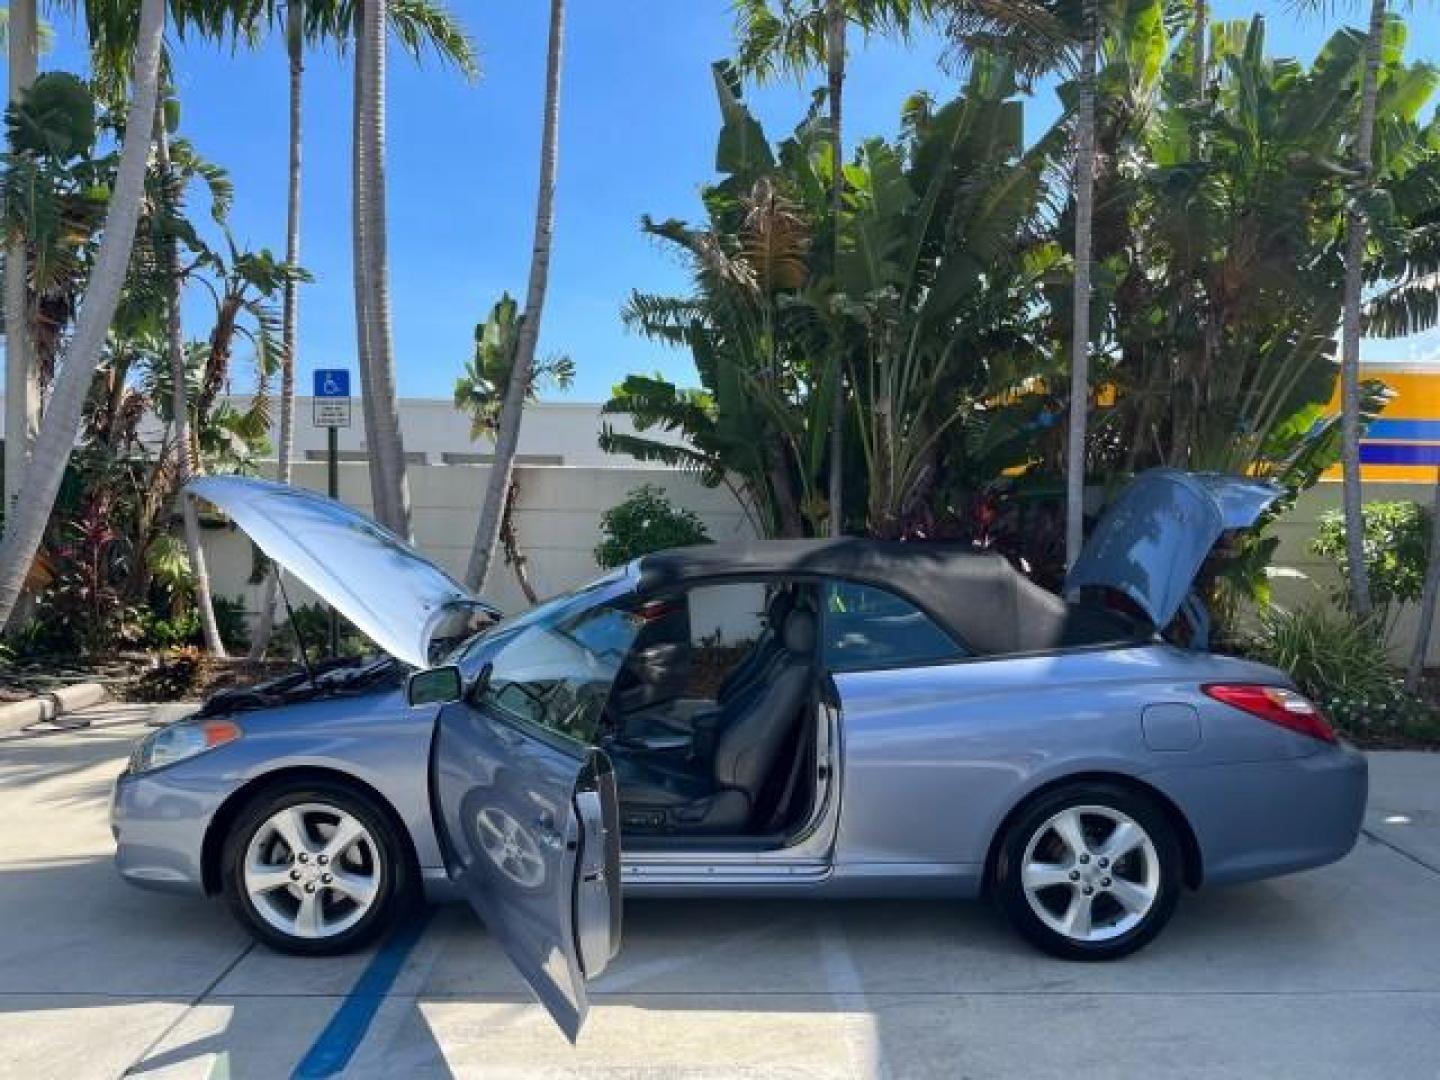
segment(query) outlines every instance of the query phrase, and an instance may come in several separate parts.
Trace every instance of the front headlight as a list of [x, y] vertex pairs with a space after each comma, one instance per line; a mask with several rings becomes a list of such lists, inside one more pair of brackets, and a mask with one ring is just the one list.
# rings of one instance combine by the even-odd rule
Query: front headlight
[[239, 725], [228, 719], [213, 718], [201, 719], [180, 720], [157, 730], [139, 742], [130, 756], [130, 771], [136, 774], [148, 772], [192, 757], [239, 739], [243, 733]]

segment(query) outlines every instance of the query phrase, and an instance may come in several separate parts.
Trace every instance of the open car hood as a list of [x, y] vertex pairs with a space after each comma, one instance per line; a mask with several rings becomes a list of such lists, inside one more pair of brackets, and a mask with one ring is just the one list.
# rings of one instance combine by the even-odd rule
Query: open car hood
[[1181, 609], [1203, 565], [1217, 541], [1227, 532], [1250, 527], [1283, 492], [1272, 484], [1250, 478], [1158, 468], [1139, 474], [1105, 511], [1066, 578], [1066, 592], [1094, 587], [1118, 590], [1139, 606], [1157, 629], [1166, 627]]
[[266, 555], [296, 577], [392, 656], [417, 668], [430, 664], [432, 644], [461, 636], [493, 621], [500, 612], [475, 598], [463, 586], [396, 536], [356, 510], [316, 493], [260, 479], [212, 475], [191, 481], [187, 490], [226, 513]]

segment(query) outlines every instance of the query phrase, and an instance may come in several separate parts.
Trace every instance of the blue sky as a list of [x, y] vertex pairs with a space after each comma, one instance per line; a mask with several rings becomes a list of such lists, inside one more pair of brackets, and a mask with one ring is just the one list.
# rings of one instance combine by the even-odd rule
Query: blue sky
[[[694, 379], [687, 358], [626, 334], [618, 312], [630, 290], [683, 291], [684, 268], [637, 230], [640, 215], [697, 217], [699, 187], [711, 176], [717, 119], [709, 63], [729, 52], [731, 26], [728, 0], [582, 0], [570, 4], [555, 247], [540, 350], [573, 356], [578, 371], [572, 399], [599, 401], [626, 372], [659, 370], [681, 380]], [[473, 327], [503, 290], [523, 295], [528, 267], [536, 178], [546, 25], [544, 0], [495, 4], [458, 0], [454, 6], [480, 48], [484, 74], [473, 86], [431, 60], [419, 67], [392, 48], [388, 112], [391, 288], [401, 395], [447, 397], [470, 350]], [[237, 186], [232, 228], [241, 243], [283, 251], [285, 218], [287, 70], [279, 40], [259, 53], [237, 55], [201, 45], [175, 51], [184, 130], [206, 155], [229, 169]], [[351, 75], [347, 61], [317, 52], [307, 64], [303, 262], [317, 280], [302, 293], [301, 386], [313, 367], [354, 365], [349, 184]], [[903, 98], [918, 89], [949, 93], [952, 80], [939, 69], [940, 41], [924, 35], [909, 48], [874, 42], [854, 56], [847, 92], [847, 126], [852, 134], [891, 133]], [[1360, 12], [1343, 6], [1329, 19], [1295, 12], [1293, 4], [1217, 0], [1216, 17], [1236, 19], [1260, 9], [1270, 17], [1270, 52], [1309, 58], [1340, 21], [1357, 22]], [[810, 87], [789, 83], [750, 92], [772, 138], [788, 132], [805, 107]], [[1411, 9], [1411, 55], [1440, 63], [1440, 12], [1424, 4]], [[81, 38], [62, 20], [43, 68], [82, 68]], [[1440, 351], [1440, 334], [1408, 342], [1366, 346], [1367, 355], [1410, 357]], [[1055, 103], [1042, 93], [1026, 119], [1033, 132], [1054, 118]], [[189, 330], [198, 336], [209, 328], [198, 303]]]

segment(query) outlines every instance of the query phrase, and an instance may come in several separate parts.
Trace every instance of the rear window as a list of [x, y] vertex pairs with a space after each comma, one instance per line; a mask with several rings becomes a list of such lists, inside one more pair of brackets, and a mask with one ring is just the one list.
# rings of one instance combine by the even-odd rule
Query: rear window
[[927, 615], [908, 601], [883, 589], [844, 582], [829, 582], [825, 587], [823, 607], [824, 622], [823, 637], [825, 662], [831, 671], [841, 671], [942, 662], [961, 659], [970, 655]]

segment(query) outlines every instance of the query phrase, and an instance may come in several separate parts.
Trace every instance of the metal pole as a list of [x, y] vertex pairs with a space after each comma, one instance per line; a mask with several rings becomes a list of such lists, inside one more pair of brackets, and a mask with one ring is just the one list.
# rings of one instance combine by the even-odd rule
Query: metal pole
[[[339, 481], [338, 462], [338, 428], [332, 426], [327, 428], [328, 460], [328, 495], [333, 499], [338, 498]], [[339, 624], [337, 611], [331, 606], [329, 625], [329, 651], [332, 658], [339, 655]]]

